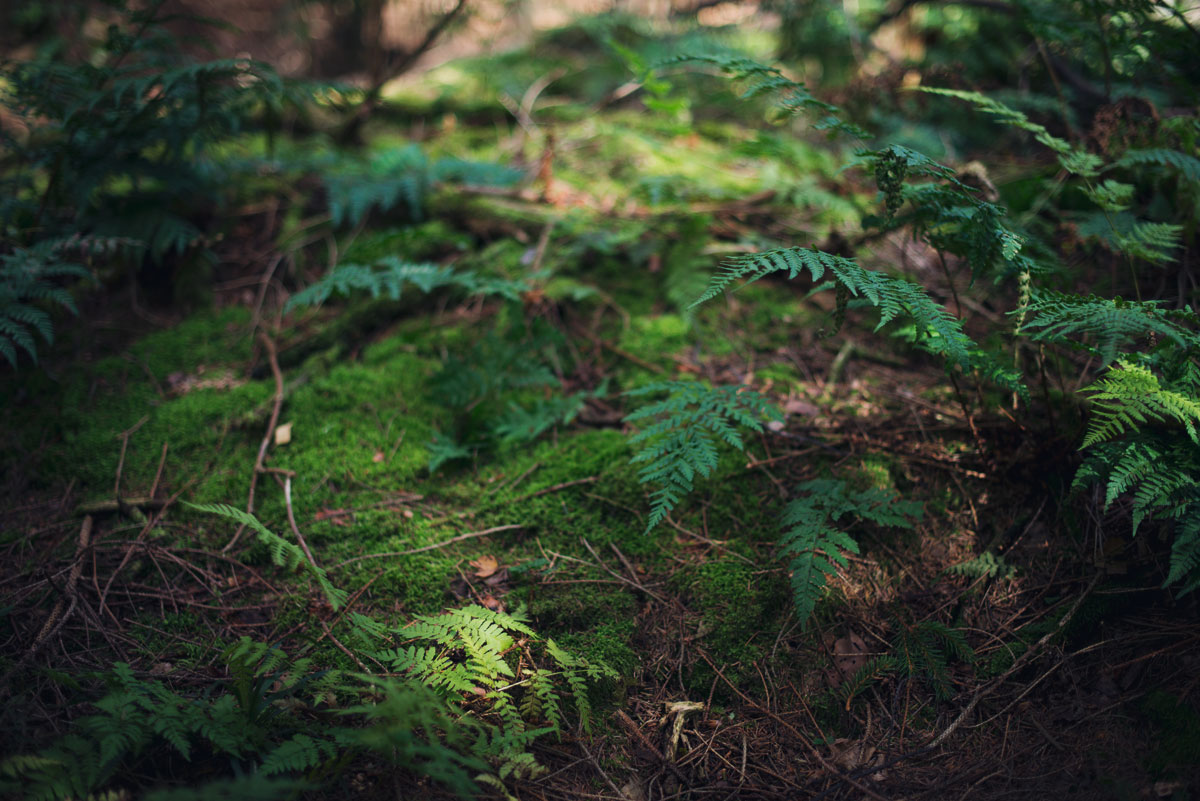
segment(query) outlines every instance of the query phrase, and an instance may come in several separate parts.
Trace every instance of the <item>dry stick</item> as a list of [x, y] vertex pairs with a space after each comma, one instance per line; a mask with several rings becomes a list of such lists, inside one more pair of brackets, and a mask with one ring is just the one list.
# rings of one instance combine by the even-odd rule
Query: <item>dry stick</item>
[[0, 687], [7, 687], [10, 679], [24, 664], [34, 657], [49, 639], [61, 628], [74, 612], [78, 601], [77, 584], [83, 570], [83, 555], [90, 545], [94, 520], [90, 515], [85, 517], [82, 523], [70, 573], [64, 589], [64, 596], [60, 598], [37, 634], [33, 643], [23, 656], [0, 677]]
[[455, 543], [500, 532], [524, 528], [522, 524], [510, 524], [490, 528], [483, 530], [461, 534], [444, 541], [404, 551], [372, 554], [355, 557], [332, 566], [327, 570], [335, 570], [352, 563], [364, 560], [380, 558], [396, 557], [425, 552], [446, 547]]
[[587, 540], [581, 536], [581, 540], [588, 552], [592, 554], [596, 561], [596, 565], [623, 583], [627, 584], [645, 593], [656, 600], [662, 603], [667, 603], [666, 599], [643, 585], [637, 579], [636, 574], [633, 574], [630, 579], [627, 579], [617, 572], [608, 567]]
[[587, 759], [615, 793], [617, 798], [626, 798], [630, 796], [622, 791], [604, 770], [600, 763], [587, 748], [582, 741], [577, 741], [577, 744], [586, 755]]
[[1010, 666], [1005, 672], [976, 692], [968, 704], [949, 726], [930, 742], [927, 748], [937, 747], [959, 728], [983, 698], [995, 691], [1002, 683], [1032, 660], [1054, 636], [1061, 632], [1073, 618], [1084, 601], [1089, 597], [1102, 576], [1102, 572], [1097, 572], [1086, 589], [1079, 597], [1064, 617], [1060, 619], [1054, 629], [1048, 632]]
[[[273, 341], [264, 333], [260, 332], [259, 337], [266, 348], [270, 365], [275, 383], [275, 391], [272, 410], [264, 436], [261, 442], [250, 481], [246, 511], [249, 515], [254, 513], [254, 500], [257, 481], [260, 473], [265, 472], [264, 463], [268, 448], [279, 418], [284, 398], [284, 386], [282, 373], [279, 366], [276, 349]], [[232, 539], [222, 548], [221, 553], [227, 553], [236, 545], [247, 527], [243, 524], [238, 527]]]
[[295, 518], [292, 501], [291, 488], [291, 480], [292, 476], [288, 475], [283, 480], [287, 518], [290, 526], [297, 539], [300, 546], [311, 566], [319, 573], [321, 569], [317, 564], [309, 548], [305, 539], [299, 529]]
[[888, 801], [885, 797], [876, 792], [869, 787], [842, 773], [834, 766], [824, 759], [816, 748], [806, 736], [791, 724], [774, 712], [763, 707], [744, 693], [728, 679], [709, 657], [705, 651], [701, 649], [698, 653], [726, 684], [744, 701], [757, 710], [766, 714], [801, 740], [821, 767], [836, 778], [854, 787], [867, 796], [878, 801]]
[[168, 450], [169, 442], [164, 440], [160, 459], [149, 495], [153, 499], [157, 492], [163, 472], [165, 466], [165, 462]]
[[121, 441], [121, 446], [118, 464], [116, 469], [116, 473], [114, 489], [114, 496], [120, 503], [120, 486], [129, 438], [149, 420], [149, 415], [144, 416], [130, 428], [120, 433], [118, 437]]
[[[585, 478], [561, 483], [519, 496], [504, 503], [510, 505], [579, 485], [593, 483], [598, 480], [600, 476], [590, 476]], [[459, 519], [467, 517], [475, 513], [489, 509], [493, 505], [484, 505], [478, 509], [446, 515], [439, 518], [434, 518], [427, 521], [432, 525], [444, 522], [451, 519]]]

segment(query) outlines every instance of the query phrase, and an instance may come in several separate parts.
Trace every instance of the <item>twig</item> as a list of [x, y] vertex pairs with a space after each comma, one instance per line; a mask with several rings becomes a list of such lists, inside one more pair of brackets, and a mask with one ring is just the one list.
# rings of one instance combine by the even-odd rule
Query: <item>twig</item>
[[931, 749], [940, 745], [958, 729], [983, 698], [989, 695], [1011, 676], [1022, 668], [1036, 656], [1055, 635], [1059, 634], [1073, 618], [1085, 599], [1089, 597], [1102, 576], [1102, 572], [1097, 572], [1083, 593], [1077, 599], [1069, 611], [1059, 620], [1054, 629], [1048, 632], [1014, 662], [1005, 672], [976, 692], [961, 713], [936, 737], [925, 747]]
[[143, 417], [130, 428], [117, 435], [121, 442], [121, 448], [116, 472], [114, 488], [114, 497], [120, 502], [120, 486], [129, 438], [149, 420], [149, 415]]
[[78, 603], [77, 584], [83, 569], [83, 556], [90, 544], [94, 520], [89, 514], [82, 522], [72, 566], [64, 591], [64, 595], [58, 601], [36, 636], [32, 644], [25, 654], [0, 677], [0, 687], [8, 687], [10, 678], [27, 662], [35, 656], [49, 639], [53, 636], [72, 615]]
[[[275, 384], [275, 391], [272, 410], [264, 436], [261, 442], [250, 481], [246, 512], [253, 515], [255, 491], [259, 474], [264, 471], [264, 463], [269, 446], [278, 422], [284, 398], [284, 385], [282, 373], [278, 362], [277, 353], [274, 342], [266, 333], [260, 332], [259, 337], [266, 349]], [[221, 553], [227, 553], [238, 543], [246, 527], [244, 524], [239, 526], [231, 540], [222, 549]]]
[[587, 550], [596, 560], [596, 565], [620, 581], [633, 587], [662, 603], [667, 603], [666, 599], [646, 587], [637, 580], [636, 574], [633, 575], [631, 579], [627, 579], [617, 572], [606, 566], [589, 542], [582, 536], [581, 541]]
[[767, 715], [801, 740], [814, 758], [823, 769], [840, 780], [852, 786], [869, 797], [878, 801], [888, 801], [885, 797], [849, 776], [842, 773], [833, 765], [828, 762], [805, 735], [784, 719], [769, 709], [765, 708], [741, 691], [737, 686], [730, 681], [709, 657], [704, 650], [700, 649], [698, 653], [726, 684], [744, 701], [757, 710]]
[[110, 514], [116, 513], [129, 509], [160, 509], [166, 504], [165, 500], [139, 496], [117, 500], [112, 499], [96, 501], [81, 504], [75, 508], [75, 514], [89, 515]]
[[518, 524], [510, 524], [490, 528], [483, 530], [461, 534], [444, 541], [404, 551], [363, 555], [346, 560], [329, 568], [329, 570], [334, 570], [355, 562], [370, 559], [396, 557], [425, 552], [442, 548], [459, 542], [500, 532], [524, 528], [525, 526]]
[[290, 527], [295, 535], [300, 546], [311, 566], [319, 573], [320, 569], [315, 560], [309, 548], [305, 539], [300, 531], [296, 522], [292, 501], [291, 486], [292, 475], [283, 478], [286, 512]]
[[[557, 492], [575, 486], [592, 483], [598, 480], [600, 476], [592, 476], [584, 478], [561, 483], [522, 495], [504, 502], [506, 506], [514, 504], [547, 494]], [[478, 509], [455, 513], [428, 520], [431, 525], [440, 523], [453, 519], [460, 519], [491, 508], [497, 504], [486, 504]]]

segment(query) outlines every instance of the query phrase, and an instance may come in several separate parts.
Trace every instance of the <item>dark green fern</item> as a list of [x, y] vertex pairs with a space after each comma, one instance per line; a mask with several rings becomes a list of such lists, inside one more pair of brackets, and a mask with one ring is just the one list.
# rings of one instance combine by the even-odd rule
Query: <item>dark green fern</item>
[[789, 248], [744, 256], [728, 261], [710, 283], [709, 288], [692, 305], [703, 303], [719, 295], [737, 282], [749, 283], [774, 273], [786, 273], [786, 278], [793, 279], [807, 272], [814, 282], [819, 282], [828, 272], [838, 286], [845, 288], [853, 298], [862, 298], [880, 310], [880, 320], [876, 330], [899, 318], [911, 319], [923, 334], [920, 341], [928, 349], [965, 368], [970, 368], [970, 352], [975, 345], [963, 330], [961, 322], [931, 298], [920, 285], [864, 268], [851, 259], [808, 248]]
[[707, 477], [717, 468], [720, 452], [717, 443], [722, 442], [738, 450], [745, 448], [738, 427], [761, 432], [764, 419], [781, 419], [782, 414], [757, 393], [741, 386], [710, 387], [697, 382], [670, 381], [650, 384], [625, 393], [630, 398], [666, 394], [666, 399], [647, 403], [626, 416], [626, 422], [653, 421], [630, 439], [631, 444], [643, 443], [642, 448], [630, 461], [643, 465], [638, 473], [640, 482], [655, 485], [651, 495], [651, 511], [646, 531], [653, 529], [691, 492], [696, 476]]
[[301, 547], [281, 537], [268, 529], [252, 514], [226, 504], [196, 504], [184, 502], [186, 506], [204, 512], [227, 518], [250, 528], [257, 536], [260, 542], [268, 548], [274, 564], [292, 571], [303, 565], [314, 579], [332, 606], [336, 609], [345, 603], [348, 594], [344, 590], [334, 587], [328, 578], [325, 570], [309, 562]]
[[797, 613], [802, 625], [807, 624], [824, 592], [828, 578], [848, 564], [843, 552], [859, 553], [858, 543], [844, 529], [835, 525], [844, 518], [850, 517], [887, 527], [912, 528], [912, 519], [920, 513], [920, 504], [899, 499], [893, 492], [881, 489], [853, 490], [842, 480], [820, 479], [803, 483], [796, 489], [804, 495], [791, 501], [785, 509], [781, 522], [784, 531], [780, 543], [780, 554], [789, 560], [788, 566]]

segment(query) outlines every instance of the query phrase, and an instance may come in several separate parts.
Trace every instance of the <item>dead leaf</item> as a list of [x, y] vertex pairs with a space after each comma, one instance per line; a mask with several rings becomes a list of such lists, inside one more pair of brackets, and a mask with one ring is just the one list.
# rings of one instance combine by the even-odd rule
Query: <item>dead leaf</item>
[[868, 649], [864, 641], [855, 633], [851, 632], [849, 636], [838, 639], [833, 643], [834, 664], [841, 675], [832, 685], [836, 687], [840, 683], [841, 677], [850, 678], [869, 661]]
[[292, 428], [292, 424], [290, 422], [277, 427], [274, 432], [274, 445], [279, 446], [285, 445], [291, 442]]
[[820, 410], [817, 406], [802, 398], [795, 396], [791, 396], [783, 403], [783, 410], [787, 415], [814, 416], [818, 414]]
[[507, 582], [509, 577], [509, 573], [507, 568], [501, 568], [492, 575], [484, 579], [484, 583], [492, 588], [503, 584]]
[[381, 451], [376, 451], [371, 459], [375, 463], [380, 463], [384, 461], [385, 457], [384, 453]]
[[484, 594], [479, 600], [482, 606], [492, 611], [504, 612], [504, 603], [490, 594]]
[[485, 555], [476, 560], [469, 561], [470, 566], [476, 568], [474, 575], [481, 578], [486, 578], [498, 571], [499, 565], [498, 561], [495, 556]]
[[331, 509], [325, 506], [322, 510], [314, 515], [314, 521], [321, 521], [329, 520], [334, 526], [349, 526], [350, 522], [349, 518], [353, 516], [353, 510], [349, 509]]
[[862, 742], [852, 742], [844, 738], [839, 738], [833, 743], [829, 745], [835, 763], [847, 770], [852, 771], [863, 765], [871, 764], [873, 758], [875, 754], [875, 748]]

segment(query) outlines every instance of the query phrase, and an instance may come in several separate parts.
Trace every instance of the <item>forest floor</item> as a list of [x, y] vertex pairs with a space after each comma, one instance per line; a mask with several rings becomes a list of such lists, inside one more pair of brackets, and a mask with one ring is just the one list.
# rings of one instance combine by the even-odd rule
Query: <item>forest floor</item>
[[[595, 729], [533, 746], [547, 772], [509, 786], [519, 799], [815, 798], [1161, 798], [1195, 789], [1200, 720], [1179, 703], [1200, 675], [1194, 605], [1158, 587], [1162, 544], [1127, 537], [1082, 499], [1060, 506], [1074, 468], [1079, 420], [977, 399], [992, 389], [953, 385], [937, 362], [917, 356], [858, 310], [830, 337], [832, 297], [765, 280], [694, 311], [687, 308], [722, 257], [771, 244], [824, 242], [871, 210], [873, 190], [846, 193], [837, 155], [822, 144], [718, 114], [686, 130], [605, 99], [588, 104], [553, 85], [514, 107], [523, 129], [495, 108], [454, 105], [495, 61], [436, 70], [371, 126], [371, 151], [382, 154], [419, 141], [429, 154], [526, 163], [531, 180], [509, 193], [446, 189], [430, 195], [422, 223], [375, 214], [350, 231], [305, 239], [304, 219], [286, 215], [292, 198], [241, 209], [216, 252], [211, 306], [193, 312], [129, 286], [93, 296], [44, 361], [1, 390], [5, 412], [0, 588], [6, 752], [63, 730], [89, 686], [83, 678], [118, 661], [196, 692], [223, 677], [222, 651], [242, 635], [352, 671], [361, 661], [343, 640], [348, 610], [396, 623], [468, 603], [527, 614], [538, 633], [620, 674], [596, 693]], [[751, 386], [777, 402], [785, 422], [755, 435], [662, 524], [647, 533], [647, 488], [638, 481], [624, 391], [669, 377]], [[912, 530], [859, 529], [859, 545], [806, 626], [797, 620], [778, 546], [778, 514], [797, 483], [832, 474], [921, 503], [923, 514]], [[337, 262], [367, 263], [389, 255], [531, 280], [519, 303], [413, 291], [399, 300], [350, 298], [283, 314], [286, 295]], [[335, 612], [304, 573], [284, 571], [235, 523], [185, 507], [182, 502], [250, 507], [265, 527], [300, 542], [350, 601]], [[470, 442], [430, 470], [437, 436], [492, 430], [511, 403], [582, 396], [577, 415], [528, 441]], [[878, 263], [906, 261], [936, 296], [965, 317], [999, 317], [952, 268], [943, 275], [911, 241], [875, 242]], [[455, 384], [533, 368], [553, 375], [554, 389], [495, 388], [455, 407]], [[355, 767], [355, 783], [328, 795], [395, 795], [392, 776], [369, 761]], [[927, 654], [929, 622], [960, 630], [972, 655]], [[908, 662], [901, 671], [863, 672], [875, 657], [891, 654]], [[514, 59], [533, 79], [556, 68]]]

